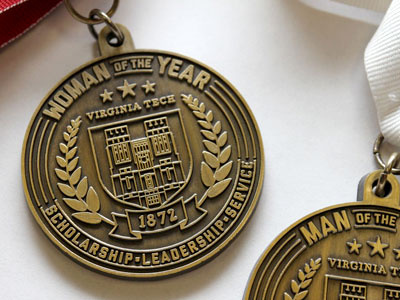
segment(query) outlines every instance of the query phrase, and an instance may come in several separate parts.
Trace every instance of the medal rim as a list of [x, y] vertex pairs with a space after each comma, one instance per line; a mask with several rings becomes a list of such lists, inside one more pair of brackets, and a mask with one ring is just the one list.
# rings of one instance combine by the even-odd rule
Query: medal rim
[[[21, 156], [21, 171], [23, 187], [26, 201], [34, 218], [44, 233], [63, 254], [73, 259], [74, 261], [90, 270], [98, 272], [102, 274], [121, 278], [132, 279], [161, 279], [175, 275], [185, 273], [193, 270], [209, 262], [218, 256], [222, 251], [226, 249], [244, 228], [253, 214], [256, 207], [259, 201], [263, 186], [265, 173], [265, 160], [264, 147], [260, 129], [252, 111], [247, 102], [238, 90], [221, 74], [206, 64], [185, 55], [170, 51], [150, 49], [145, 48], [132, 50], [122, 53], [118, 53], [114, 55], [100, 56], [78, 66], [71, 71], [60, 80], [55, 83], [42, 99], [34, 111], [27, 127], [24, 138]], [[111, 58], [129, 54], [136, 54], [143, 52], [151, 52], [155, 54], [159, 54], [175, 56], [190, 61], [211, 72], [218, 77], [236, 94], [243, 105], [253, 126], [254, 133], [259, 141], [258, 147], [260, 152], [260, 157], [256, 160], [260, 160], [259, 174], [258, 178], [255, 182], [257, 183], [250, 205], [243, 217], [231, 234], [226, 237], [222, 242], [208, 253], [187, 264], [172, 269], [161, 271], [142, 273], [119, 271], [96, 264], [88, 260], [72, 251], [53, 235], [37, 213], [33, 202], [28, 190], [27, 183], [25, 158], [27, 150], [27, 144], [35, 119], [50, 96], [70, 77], [94, 63]]]
[[301, 223], [315, 216], [324, 212], [340, 208], [358, 206], [372, 206], [393, 209], [400, 211], [400, 208], [393, 207], [389, 206], [385, 206], [371, 203], [365, 203], [355, 201], [357, 202], [350, 202], [333, 205], [323, 208], [308, 214], [290, 225], [276, 237], [273, 240], [263, 252], [258, 259], [252, 270], [247, 282], [243, 300], [250, 300], [250, 293], [255, 282], [255, 278], [257, 274], [261, 268], [260, 268], [266, 257], [281, 239], [287, 234]]

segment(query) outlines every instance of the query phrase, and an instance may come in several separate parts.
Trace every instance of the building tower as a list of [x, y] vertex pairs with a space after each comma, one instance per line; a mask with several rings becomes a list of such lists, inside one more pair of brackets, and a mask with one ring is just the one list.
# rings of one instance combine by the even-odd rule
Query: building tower
[[400, 298], [400, 290], [398, 290], [390, 288], [386, 288], [384, 294], [384, 300], [399, 300]]
[[106, 149], [107, 153], [112, 160], [112, 164], [109, 166], [117, 166], [128, 163], [132, 161], [131, 153], [129, 145], [130, 137], [127, 125], [115, 127], [105, 130], [106, 142]]
[[367, 298], [367, 290], [365, 285], [355, 284], [343, 282], [342, 281], [340, 295], [340, 300], [366, 300]]
[[152, 119], [144, 122], [145, 129], [147, 138], [151, 141], [152, 146], [155, 156], [157, 157], [171, 154], [173, 151], [176, 152], [175, 140], [169, 126], [168, 122], [167, 117], [162, 117], [160, 118]]
[[106, 141], [106, 150], [108, 158], [110, 169], [110, 174], [112, 178], [116, 174], [120, 174], [121, 182], [121, 187], [115, 185], [112, 179], [113, 191], [114, 195], [118, 195], [124, 193], [135, 190], [135, 186], [134, 179], [131, 175], [131, 169], [130, 165], [132, 161], [132, 158], [130, 146], [130, 136], [127, 125], [123, 125], [104, 130]]

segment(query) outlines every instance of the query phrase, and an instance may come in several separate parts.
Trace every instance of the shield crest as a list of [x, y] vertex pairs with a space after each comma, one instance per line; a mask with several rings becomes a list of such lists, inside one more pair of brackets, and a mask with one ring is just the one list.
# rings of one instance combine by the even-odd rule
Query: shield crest
[[115, 200], [124, 204], [138, 208], [147, 209], [163, 206], [171, 202], [174, 198], [187, 184], [191, 176], [193, 165], [193, 160], [180, 111], [179, 109], [159, 113], [125, 120], [88, 128], [90, 141], [98, 178], [104, 190]]

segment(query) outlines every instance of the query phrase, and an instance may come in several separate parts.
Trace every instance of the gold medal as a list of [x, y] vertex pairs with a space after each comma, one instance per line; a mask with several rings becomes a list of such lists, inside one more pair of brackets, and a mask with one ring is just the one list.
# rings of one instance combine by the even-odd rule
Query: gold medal
[[94, 9], [90, 21], [105, 21], [107, 25], [98, 36], [101, 57], [81, 66], [61, 80], [41, 102], [31, 121], [25, 137], [22, 161], [22, 173], [27, 200], [33, 215], [45, 233], [63, 252], [83, 265], [110, 275], [132, 278], [152, 278], [166, 276], [189, 270], [209, 260], [225, 248], [247, 222], [257, 202], [263, 179], [263, 152], [261, 139], [254, 118], [242, 97], [223, 77], [202, 63], [178, 54], [153, 50], [135, 50], [127, 28], [111, 22], [109, 15]]
[[272, 243], [259, 260], [250, 278], [244, 299], [274, 299], [293, 300], [308, 299], [313, 300], [388, 299], [400, 299], [400, 241], [398, 237], [400, 210], [400, 198], [399, 183], [392, 173], [399, 170], [393, 168], [400, 155], [395, 153], [390, 159], [384, 170], [376, 171], [367, 176], [360, 182], [358, 200], [359, 202], [337, 205], [316, 212], [300, 220], [285, 231]]

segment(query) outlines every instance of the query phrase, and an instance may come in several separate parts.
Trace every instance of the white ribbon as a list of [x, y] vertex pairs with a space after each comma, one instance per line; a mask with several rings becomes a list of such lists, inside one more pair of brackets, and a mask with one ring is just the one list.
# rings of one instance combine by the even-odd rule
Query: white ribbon
[[345, 17], [369, 23], [378, 25], [381, 21], [384, 13], [390, 5], [391, 0], [299, 0], [303, 3], [316, 9], [335, 14]]
[[376, 11], [385, 12], [390, 4], [392, 0], [330, 0], [337, 2], [358, 7]]
[[[376, 107], [381, 130], [385, 140], [394, 145], [400, 148], [400, 0], [303, 0], [299, 0], [316, 8], [316, 2], [320, 5], [327, 4], [323, 10], [338, 13], [331, 8], [337, 5], [346, 7], [354, 6], [350, 9], [360, 8], [364, 11], [369, 10], [377, 12], [383, 12], [388, 9], [378, 29], [366, 48], [364, 60], [367, 75]], [[355, 17], [357, 20], [362, 18]]]
[[400, 147], [400, 0], [393, 0], [381, 24], [366, 49], [365, 54], [365, 66], [370, 86], [376, 105], [381, 131], [387, 141], [396, 146]]

